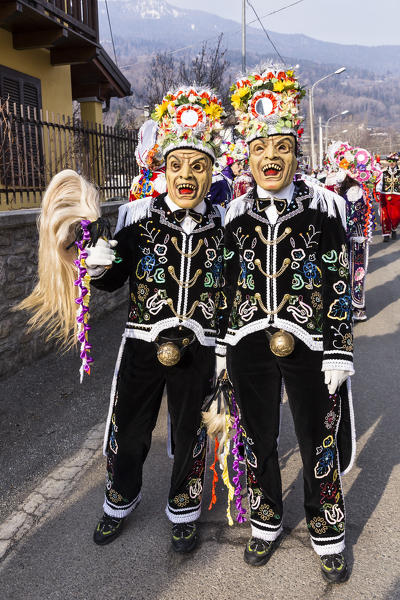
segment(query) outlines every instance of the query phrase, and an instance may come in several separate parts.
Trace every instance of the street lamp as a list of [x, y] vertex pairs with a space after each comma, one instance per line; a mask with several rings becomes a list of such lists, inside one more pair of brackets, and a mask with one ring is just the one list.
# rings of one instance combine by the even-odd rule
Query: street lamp
[[314, 123], [313, 125], [314, 117], [313, 94], [315, 86], [329, 77], [340, 74], [346, 70], [344, 66], [335, 71], [326, 75], [315, 82], [309, 89], [309, 109], [310, 129], [311, 151], [311, 166], [313, 170], [316, 165], [316, 156], [314, 140]]
[[328, 144], [328, 132], [327, 128], [329, 127], [329, 122], [333, 119], [340, 116], [344, 115], [349, 114], [349, 110], [345, 110], [340, 113], [338, 113], [328, 118], [325, 124], [325, 153], [327, 152]]

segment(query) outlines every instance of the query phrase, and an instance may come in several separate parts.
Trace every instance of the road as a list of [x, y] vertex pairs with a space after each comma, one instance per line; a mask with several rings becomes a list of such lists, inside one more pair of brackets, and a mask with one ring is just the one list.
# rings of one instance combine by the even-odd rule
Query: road
[[400, 379], [400, 239], [383, 245], [377, 234], [372, 242], [367, 298], [368, 321], [356, 324], [356, 372], [353, 381], [358, 447], [355, 467], [344, 479], [347, 517], [347, 553], [352, 571], [350, 581], [340, 587], [327, 584], [320, 578], [318, 561], [310, 546], [303, 516], [301, 465], [288, 405], [284, 404], [280, 450], [285, 502], [285, 534], [282, 544], [266, 566], [258, 569], [247, 566], [242, 559], [244, 545], [249, 535], [248, 524], [229, 526], [225, 518], [226, 496], [220, 483], [217, 487], [218, 502], [211, 512], [207, 510], [210, 497], [208, 484], [201, 521], [201, 544], [190, 556], [176, 555], [169, 547], [170, 526], [164, 514], [171, 462], [166, 453], [166, 412], [164, 403], [154, 434], [152, 448], [145, 466], [142, 503], [128, 521], [121, 537], [112, 544], [102, 548], [94, 545], [90, 536], [101, 513], [105, 464], [100, 450], [108, 402], [110, 383], [125, 316], [125, 306], [94, 326], [92, 336], [96, 366], [92, 375], [80, 386], [78, 375], [79, 362], [76, 354], [50, 355], [0, 382], [0, 599], [9, 600], [229, 600], [244, 598], [255, 600], [400, 600], [400, 538], [398, 526], [400, 477], [398, 436]]

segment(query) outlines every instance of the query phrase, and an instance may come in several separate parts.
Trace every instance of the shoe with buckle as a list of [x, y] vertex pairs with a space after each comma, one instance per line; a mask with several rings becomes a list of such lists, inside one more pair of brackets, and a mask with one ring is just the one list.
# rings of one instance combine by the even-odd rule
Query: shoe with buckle
[[252, 566], [262, 566], [266, 564], [270, 558], [277, 546], [277, 540], [271, 541], [263, 540], [255, 537], [251, 537], [247, 543], [246, 547], [244, 551], [244, 559], [246, 563]]
[[333, 554], [321, 556], [320, 557], [321, 572], [325, 580], [331, 583], [341, 583], [347, 580], [349, 576], [347, 562], [342, 552], [337, 554]]
[[113, 517], [104, 513], [102, 517], [99, 521], [95, 529], [93, 536], [93, 541], [98, 545], [104, 545], [109, 543], [113, 541], [117, 537], [121, 534], [123, 527], [124, 518], [119, 518]]
[[196, 523], [179, 523], [173, 525], [172, 530], [172, 536], [171, 540], [174, 551], [180, 553], [188, 553], [192, 551], [195, 547], [198, 540]]

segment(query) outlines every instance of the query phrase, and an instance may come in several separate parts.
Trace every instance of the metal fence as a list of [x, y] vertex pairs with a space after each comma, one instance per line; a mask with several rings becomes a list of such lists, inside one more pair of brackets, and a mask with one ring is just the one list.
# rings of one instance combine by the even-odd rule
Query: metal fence
[[93, 124], [69, 117], [50, 115], [46, 112], [15, 105], [11, 106], [6, 102], [0, 109], [0, 210], [35, 207], [40, 205], [42, 194], [53, 175], [65, 168], [72, 168], [98, 186], [103, 200], [128, 198], [131, 182], [138, 172], [134, 154], [137, 142], [137, 131], [129, 129]]

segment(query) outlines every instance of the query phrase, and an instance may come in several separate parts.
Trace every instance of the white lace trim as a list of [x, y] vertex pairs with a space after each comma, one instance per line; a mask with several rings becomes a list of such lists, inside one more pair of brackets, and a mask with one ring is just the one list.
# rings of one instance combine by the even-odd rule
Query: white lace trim
[[236, 331], [229, 328], [224, 340], [227, 344], [234, 346], [245, 336], [260, 330], [266, 329], [270, 326], [283, 329], [292, 333], [298, 338], [302, 340], [311, 350], [323, 351], [323, 342], [316, 339], [305, 331], [299, 326], [287, 320], [277, 318], [273, 323], [269, 323], [269, 317], [252, 322]]
[[103, 455], [107, 457], [107, 448], [109, 437], [109, 432], [112, 414], [113, 409], [114, 405], [114, 400], [116, 391], [117, 379], [118, 375], [123, 352], [126, 340], [125, 332], [122, 336], [122, 338], [118, 354], [113, 377], [110, 395], [110, 400], [108, 414], [107, 418], [103, 443]]
[[[168, 328], [180, 326], [186, 327], [194, 332], [201, 345], [208, 346], [215, 346], [215, 339], [216, 331], [204, 329], [199, 323], [191, 319], [182, 321], [176, 317], [171, 318], [162, 320], [155, 324], [146, 326], [148, 329], [147, 331], [136, 328], [126, 328], [124, 334], [127, 338], [140, 339], [149, 342], [153, 342], [162, 331]], [[210, 333], [207, 337], [206, 333]]]
[[352, 447], [352, 453], [350, 459], [349, 464], [346, 468], [340, 475], [345, 475], [350, 471], [353, 466], [355, 460], [356, 452], [356, 437], [355, 424], [353, 402], [352, 396], [351, 381], [349, 377], [346, 382], [347, 386], [348, 399], [349, 405], [350, 425], [351, 429]]
[[349, 371], [351, 376], [355, 373], [354, 368], [352, 361], [341, 360], [337, 359], [324, 359], [322, 362], [322, 366], [321, 371], [323, 372], [329, 370]]
[[226, 345], [220, 344], [219, 345], [218, 341], [215, 347], [215, 354], [222, 357], [226, 356]]

